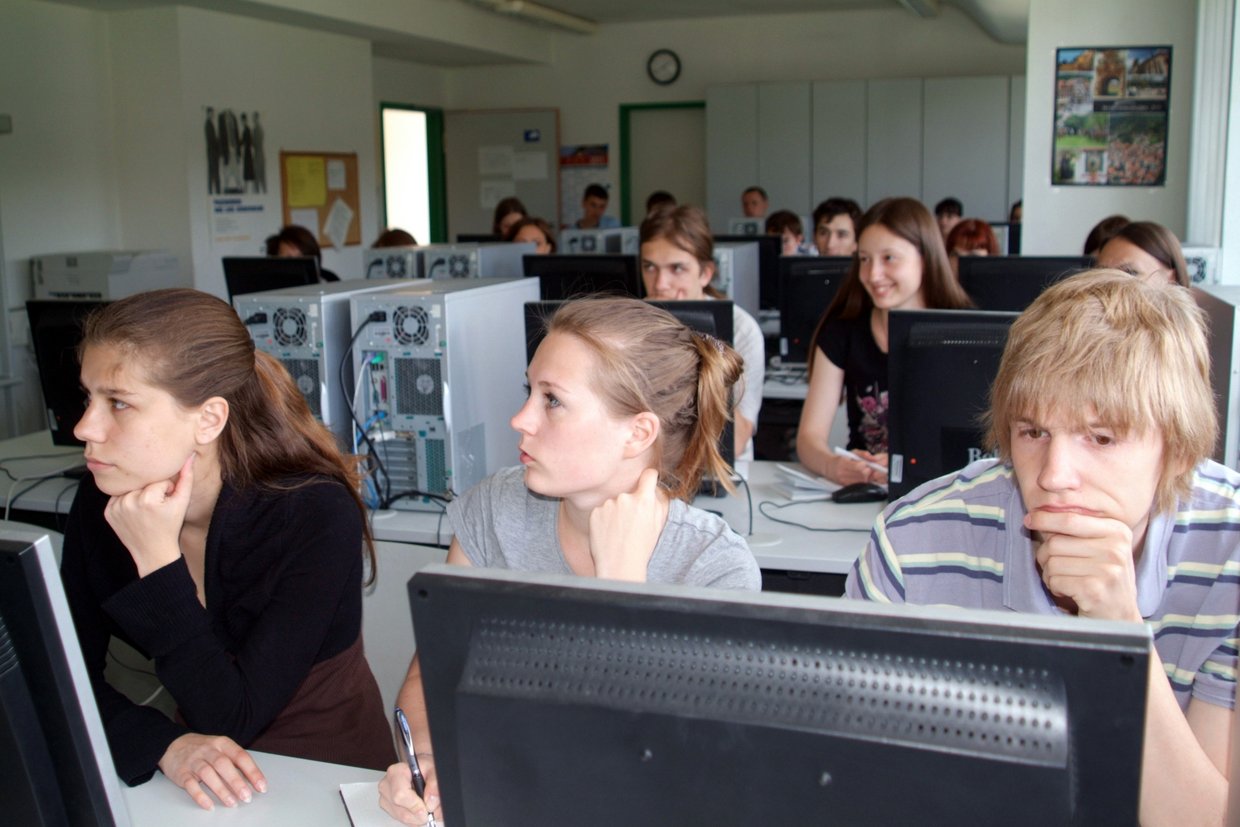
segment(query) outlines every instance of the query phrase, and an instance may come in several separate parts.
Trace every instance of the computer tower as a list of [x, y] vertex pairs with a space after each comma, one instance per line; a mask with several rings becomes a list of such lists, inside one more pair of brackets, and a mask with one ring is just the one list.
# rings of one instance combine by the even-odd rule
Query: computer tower
[[405, 279], [421, 277], [421, 248], [412, 246], [404, 247], [370, 248], [364, 251], [364, 267], [363, 274], [365, 279]]
[[753, 218], [745, 217], [743, 218], [735, 218], [729, 219], [728, 226], [728, 234], [737, 235], [744, 235], [755, 236], [765, 234], [765, 221], [760, 218]]
[[443, 498], [464, 493], [488, 475], [517, 461], [517, 436], [508, 423], [526, 399], [522, 388], [525, 369], [524, 305], [539, 298], [538, 279], [405, 282], [400, 290], [354, 295], [350, 301], [353, 326], [359, 333], [352, 352], [358, 391], [354, 411], [359, 422], [365, 423], [375, 461], [374, 489], [368, 494], [400, 510], [441, 510]]
[[388, 291], [408, 284], [400, 280], [348, 280], [239, 295], [234, 298], [234, 307], [252, 335], [256, 348], [278, 358], [293, 378], [315, 417], [325, 424], [336, 436], [342, 448], [352, 451], [352, 429], [346, 395], [352, 393], [352, 362], [346, 360], [342, 385], [341, 363], [352, 336], [349, 299], [357, 294]]
[[618, 227], [620, 228], [566, 229], [561, 231], [557, 252], [563, 254], [622, 254], [637, 255], [640, 251], [640, 231], [638, 227]]
[[531, 242], [516, 243], [496, 242], [487, 243], [430, 244], [413, 247], [379, 248], [367, 250], [365, 256], [365, 274], [367, 278], [418, 278], [437, 279], [518, 278], [523, 276], [522, 256], [535, 251], [535, 245]]
[[759, 246], [755, 243], [749, 242], [730, 242], [714, 244], [714, 259], [716, 266], [716, 273], [710, 284], [722, 292], [736, 304], [756, 318], [760, 309], [759, 289], [760, 285]]

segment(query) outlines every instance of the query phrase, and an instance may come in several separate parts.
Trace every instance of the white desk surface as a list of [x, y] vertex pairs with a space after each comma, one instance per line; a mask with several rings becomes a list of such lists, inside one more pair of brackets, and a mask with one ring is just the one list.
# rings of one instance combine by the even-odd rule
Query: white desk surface
[[[699, 497], [694, 505], [721, 514], [737, 532], [746, 537], [761, 568], [766, 569], [845, 574], [862, 551], [875, 518], [883, 504], [840, 505], [829, 502], [798, 503], [775, 511], [765, 508], [775, 516], [801, 525], [783, 525], [758, 512], [761, 501], [777, 505], [787, 502], [773, 485], [776, 474], [774, 462], [759, 461], [751, 463], [748, 474], [753, 509], [751, 534], [749, 502], [743, 487], [738, 495], [721, 498]], [[46, 430], [0, 442], [0, 461], [17, 477], [48, 472], [75, 464], [81, 457], [81, 449], [54, 447]], [[425, 511], [386, 511], [373, 514], [372, 529], [376, 540], [423, 545], [446, 546], [451, 538], [450, 526], [440, 513]], [[21, 495], [13, 507], [34, 511], [67, 513], [73, 500], [72, 481], [58, 476]], [[12, 458], [50, 454], [44, 459], [16, 460]], [[814, 531], [807, 527], [848, 531]], [[6, 499], [10, 488], [5, 486], [0, 492]], [[14, 490], [20, 490], [30, 483], [20, 483]]]
[[340, 783], [370, 782], [375, 785], [374, 810], [379, 812], [377, 783], [383, 775], [380, 771], [324, 763], [259, 752], [251, 752], [268, 782], [268, 793], [255, 795], [250, 803], [227, 809], [217, 802], [214, 811], [201, 810], [184, 791], [158, 772], [148, 783], [122, 790], [133, 827], [164, 827], [168, 825], [260, 825], [267, 827], [349, 827], [350, 820], [339, 791]]

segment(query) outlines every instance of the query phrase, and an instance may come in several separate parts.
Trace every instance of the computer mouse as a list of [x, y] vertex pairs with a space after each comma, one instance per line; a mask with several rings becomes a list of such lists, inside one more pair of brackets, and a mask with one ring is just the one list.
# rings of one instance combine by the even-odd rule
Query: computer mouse
[[834, 502], [847, 504], [876, 502], [886, 500], [889, 496], [886, 488], [878, 484], [866, 482], [858, 482], [843, 486], [832, 493], [831, 497]]

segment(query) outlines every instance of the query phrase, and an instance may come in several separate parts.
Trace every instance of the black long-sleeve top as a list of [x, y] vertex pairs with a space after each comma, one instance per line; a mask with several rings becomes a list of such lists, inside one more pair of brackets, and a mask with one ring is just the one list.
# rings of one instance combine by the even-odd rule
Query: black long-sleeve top
[[[226, 735], [246, 747], [281, 714], [314, 666], [345, 651], [359, 640], [361, 626], [362, 516], [343, 484], [322, 478], [288, 480], [291, 490], [253, 489], [240, 493], [225, 482], [213, 512], [206, 541], [204, 584], [206, 608], [198, 601], [195, 584], [183, 557], [139, 579], [132, 557], [103, 517], [108, 498], [88, 475], [81, 483], [71, 511], [64, 542], [62, 578], [119, 775], [132, 785], [149, 779], [170, 743], [187, 731]], [[166, 718], [156, 710], [135, 705], [105, 682], [103, 674], [109, 635], [117, 635], [154, 660], [158, 677], [173, 697], [188, 728]]]

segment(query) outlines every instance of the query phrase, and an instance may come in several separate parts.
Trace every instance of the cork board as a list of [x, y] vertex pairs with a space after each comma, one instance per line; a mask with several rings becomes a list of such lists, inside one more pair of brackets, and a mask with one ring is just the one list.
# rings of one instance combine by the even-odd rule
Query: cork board
[[337, 247], [361, 244], [359, 184], [357, 153], [289, 151], [281, 150], [280, 157], [282, 216], [284, 224], [299, 224], [314, 232], [321, 246]]

